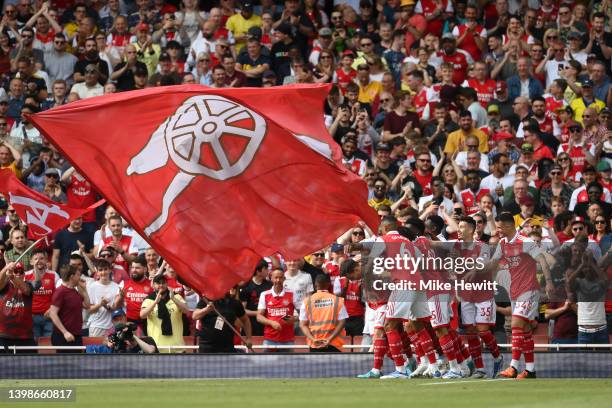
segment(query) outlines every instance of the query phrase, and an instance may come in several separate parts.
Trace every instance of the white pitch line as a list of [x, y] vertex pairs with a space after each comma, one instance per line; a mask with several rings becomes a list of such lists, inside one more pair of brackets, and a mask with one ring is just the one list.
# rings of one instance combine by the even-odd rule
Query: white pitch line
[[423, 384], [419, 384], [422, 386], [441, 385], [456, 384], [467, 383], [471, 383], [473, 384], [485, 382], [500, 381], [507, 381], [512, 379], [508, 379], [502, 378], [500, 379], [496, 379], [474, 380], [469, 380], [455, 381], [435, 382]]

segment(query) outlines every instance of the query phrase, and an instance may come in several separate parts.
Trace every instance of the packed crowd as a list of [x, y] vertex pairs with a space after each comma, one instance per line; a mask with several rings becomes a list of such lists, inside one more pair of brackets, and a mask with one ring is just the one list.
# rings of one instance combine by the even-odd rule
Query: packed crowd
[[[25, 184], [56, 201], [85, 209], [98, 198], [86, 176], [79, 174], [24, 116], [50, 108], [109, 93], [180, 84], [198, 84], [214, 87], [266, 87], [297, 83], [332, 83], [324, 105], [325, 123], [342, 150], [344, 165], [367, 182], [369, 204], [383, 217], [393, 215], [402, 225], [423, 221], [422, 235], [433, 241], [456, 240], [474, 220], [473, 239], [494, 246], [499, 240], [500, 218], [511, 216], [517, 233], [541, 247], [554, 271], [555, 258], [563, 259], [561, 271], [552, 276], [556, 290], [565, 290], [566, 267], [579, 261], [562, 245], [587, 240], [590, 255], [597, 261], [605, 257], [611, 245], [612, 161], [610, 87], [612, 40], [609, 0], [586, 2], [543, 0], [482, 0], [477, 3], [443, 0], [286, 0], [154, 1], [5, 0], [0, 28], [0, 168], [10, 168]], [[0, 298], [6, 300], [16, 292], [29, 294], [31, 313], [16, 326], [15, 321], [0, 322], [0, 342], [27, 346], [39, 337], [51, 337], [55, 346], [81, 344], [82, 336], [103, 337], [132, 321], [138, 336], [147, 332], [157, 346], [182, 345], [183, 335], [200, 334], [200, 351], [233, 351], [234, 335], [219, 314], [236, 323], [246, 337], [263, 334], [270, 345], [291, 343], [303, 320], [304, 300], [314, 291], [318, 275], [331, 276], [329, 290], [345, 298], [346, 333], [367, 338], [375, 333], [356, 267], [347, 257], [352, 245], [378, 233], [358, 224], [327, 248], [299, 260], [269, 259], [258, 266], [252, 279], [211, 305], [180, 282], [169, 265], [161, 263], [156, 253], [108, 206], [103, 216], [92, 211], [56, 235], [48, 247], [39, 248], [15, 262], [29, 245], [26, 226], [5, 203], [0, 223], [6, 267], [0, 277]], [[579, 332], [575, 295], [563, 293], [561, 302], [551, 302], [539, 309], [539, 318], [560, 321], [551, 335], [553, 342], [578, 342]], [[589, 341], [607, 339], [612, 303], [608, 303], [585, 328]], [[268, 313], [270, 291], [284, 294], [291, 293], [276, 310], [274, 319]], [[509, 312], [500, 300], [497, 333], [504, 333], [504, 318]], [[599, 294], [607, 281], [590, 289]], [[543, 289], [551, 283], [540, 273]], [[144, 342], [137, 346], [151, 351]]]

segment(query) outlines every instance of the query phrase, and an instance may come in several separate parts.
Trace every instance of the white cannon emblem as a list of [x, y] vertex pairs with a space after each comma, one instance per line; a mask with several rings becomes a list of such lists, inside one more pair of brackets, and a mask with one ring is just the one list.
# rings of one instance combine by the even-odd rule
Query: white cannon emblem
[[242, 174], [252, 161], [266, 134], [267, 124], [262, 116], [241, 104], [221, 96], [208, 95], [190, 97], [167, 119], [155, 130], [146, 146], [132, 159], [127, 169], [127, 175], [148, 173], [166, 165], [169, 158], [175, 163], [179, 170], [165, 192], [162, 201], [161, 214], [144, 230], [149, 236], [159, 230], [166, 223], [171, 205], [197, 175], [203, 175], [216, 180], [225, 180]]

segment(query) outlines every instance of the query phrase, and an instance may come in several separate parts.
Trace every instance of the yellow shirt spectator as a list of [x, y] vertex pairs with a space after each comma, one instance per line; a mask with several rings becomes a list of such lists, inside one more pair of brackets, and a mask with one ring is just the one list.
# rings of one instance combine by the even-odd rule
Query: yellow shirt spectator
[[142, 46], [138, 43], [133, 43], [137, 51], [138, 55], [137, 60], [145, 64], [147, 68], [149, 79], [154, 73], [155, 75], [161, 52], [160, 44], [153, 44], [143, 51]]
[[464, 130], [460, 129], [449, 134], [447, 140], [444, 150], [444, 152], [450, 155], [454, 153], [459, 150], [460, 146], [464, 146], [466, 138], [471, 135], [473, 135], [477, 137], [479, 141], [479, 150], [482, 154], [488, 152], [488, 139], [486, 134], [482, 131], [476, 128], [472, 128], [466, 132]]
[[594, 108], [598, 113], [606, 106], [604, 102], [598, 99], [594, 99], [594, 101], [587, 106], [583, 98], [577, 97], [571, 102], [570, 106], [574, 112], [574, 120], [579, 123], [583, 125], [583, 121], [582, 117], [584, 112], [587, 108]]
[[377, 81], [370, 81], [366, 86], [362, 86], [362, 85], [358, 83], [359, 87], [359, 91], [358, 102], [372, 104], [376, 98], [382, 91], [382, 84]]
[[[184, 345], [183, 334], [183, 327], [182, 312], [173, 300], [168, 300], [165, 304], [169, 314], [172, 328], [172, 335], [162, 335], [162, 320], [158, 314], [159, 305], [155, 305], [152, 311], [147, 318], [147, 333], [155, 342], [161, 353], [182, 353], [184, 350], [176, 349], [163, 349], [162, 346], [180, 346]], [[147, 297], [142, 304], [141, 309], [147, 308], [155, 301]], [[183, 298], [175, 293], [174, 298], [184, 302]]]
[[246, 36], [249, 29], [254, 26], [261, 27], [262, 23], [261, 17], [255, 14], [252, 14], [252, 9], [250, 12], [251, 15], [247, 18], [244, 17], [245, 12], [244, 8], [241, 12], [229, 17], [226, 23], [226, 27], [232, 34], [236, 40], [235, 48], [237, 53], [239, 52], [242, 47], [246, 44]]

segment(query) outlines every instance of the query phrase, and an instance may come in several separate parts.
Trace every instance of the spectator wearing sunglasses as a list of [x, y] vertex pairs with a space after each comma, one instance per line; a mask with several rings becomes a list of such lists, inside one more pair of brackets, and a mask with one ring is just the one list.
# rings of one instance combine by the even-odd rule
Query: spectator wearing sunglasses
[[[8, 347], [13, 346], [36, 346], [33, 335], [32, 303], [34, 291], [40, 287], [40, 280], [29, 282], [24, 279], [24, 269], [22, 264], [10, 262], [0, 272], [0, 353], [8, 353]], [[17, 353], [30, 352], [22, 350]]]

